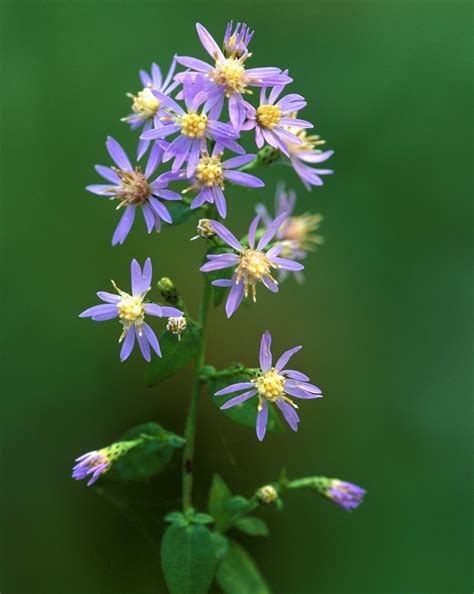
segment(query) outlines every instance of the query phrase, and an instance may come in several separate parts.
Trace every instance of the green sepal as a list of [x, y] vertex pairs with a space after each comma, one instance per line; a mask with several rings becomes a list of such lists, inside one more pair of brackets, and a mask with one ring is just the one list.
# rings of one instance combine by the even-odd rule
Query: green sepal
[[225, 594], [272, 594], [254, 561], [246, 550], [235, 542], [229, 541], [227, 553], [217, 570], [216, 579], [218, 584]]
[[201, 334], [198, 325], [187, 317], [187, 326], [181, 336], [181, 340], [176, 336], [165, 330], [159, 337], [159, 341], [162, 354], [161, 358], [154, 354], [152, 356], [151, 362], [147, 365], [145, 373], [145, 385], [152, 386], [177, 373], [186, 367], [194, 358], [198, 349], [201, 338]]
[[252, 516], [248, 516], [246, 517], [242, 517], [235, 520], [234, 526], [244, 533], [251, 536], [269, 536], [270, 533], [268, 527], [264, 521], [260, 518]]
[[161, 545], [161, 561], [166, 583], [171, 594], [207, 594], [215, 574], [216, 564], [215, 546], [210, 532], [204, 525], [192, 523], [186, 526], [180, 526], [175, 523], [166, 528]]

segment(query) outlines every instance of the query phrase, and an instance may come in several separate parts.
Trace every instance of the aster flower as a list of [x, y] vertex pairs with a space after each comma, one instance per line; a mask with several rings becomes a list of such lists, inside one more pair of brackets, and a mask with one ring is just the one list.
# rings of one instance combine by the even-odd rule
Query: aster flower
[[119, 442], [115, 443], [107, 447], [101, 449], [88, 452], [84, 454], [76, 459], [76, 464], [73, 468], [72, 479], [81, 480], [90, 477], [86, 486], [90, 486], [94, 483], [104, 474], [108, 471], [114, 462], [132, 448], [139, 444], [142, 440], [133, 440], [135, 441]]
[[134, 259], [131, 263], [131, 282], [132, 290], [130, 294], [118, 288], [113, 280], [112, 284], [119, 295], [101, 291], [96, 294], [105, 304], [94, 306], [81, 313], [79, 317], [85, 318], [89, 317], [94, 321], [103, 321], [118, 318], [123, 327], [119, 342], [123, 343], [120, 355], [121, 362], [126, 360], [131, 353], [136, 339], [144, 359], [149, 362], [151, 358], [150, 346], [157, 355], [161, 357], [161, 353], [157, 337], [149, 325], [144, 321], [146, 315], [161, 317], [182, 317], [183, 312], [173, 307], [167, 307], [144, 301], [147, 294], [151, 290], [152, 268], [150, 257], [148, 258], [142, 270], [138, 262]]
[[224, 51], [227, 57], [236, 56], [240, 56], [248, 51], [247, 47], [251, 40], [254, 34], [254, 31], [250, 31], [248, 27], [245, 23], [237, 23], [234, 32], [233, 29], [233, 21], [231, 20], [227, 26], [224, 38]]
[[[179, 83], [173, 79], [176, 63], [174, 58], [168, 72], [164, 80], [159, 66], [154, 62], [151, 67], [151, 73], [149, 74], [144, 70], [140, 70], [139, 74], [143, 89], [135, 95], [127, 92], [127, 96], [133, 100], [132, 105], [132, 113], [122, 119], [122, 121], [129, 123], [132, 130], [136, 130], [143, 125], [143, 133], [149, 130], [153, 127], [158, 127], [162, 125], [159, 116], [159, 112], [161, 104], [160, 100], [152, 91], [156, 91], [163, 95], [168, 95], [177, 87]], [[142, 138], [139, 142], [137, 152], [137, 158], [139, 161], [148, 149], [150, 141]]]
[[[290, 94], [278, 99], [284, 87], [280, 85], [273, 87], [267, 100], [265, 87], [261, 89], [259, 106], [256, 108], [246, 101], [247, 119], [241, 130], [250, 130], [255, 129], [255, 134], [257, 147], [261, 149], [265, 142], [289, 157], [288, 144], [299, 145], [303, 143], [301, 138], [291, 131], [295, 129], [313, 128], [312, 123], [290, 116], [307, 105], [303, 96], [296, 94]], [[288, 131], [288, 126], [292, 127]]]
[[207, 100], [202, 77], [187, 75], [183, 80], [183, 95], [186, 111], [173, 99], [159, 92], [153, 93], [166, 109], [166, 115], [161, 116], [161, 120], [169, 123], [143, 133], [141, 139], [152, 140], [162, 139], [173, 134], [179, 133], [178, 137], [173, 140], [166, 149], [163, 156], [163, 163], [173, 159], [172, 172], [176, 171], [187, 161], [186, 176], [191, 177], [202, 153], [207, 152], [207, 139], [215, 142], [218, 151], [226, 148], [241, 154], [245, 153], [244, 149], [234, 141], [239, 135], [232, 126], [208, 117], [206, 105], [199, 112], [199, 108]]
[[159, 233], [161, 226], [161, 220], [172, 224], [172, 219], [168, 209], [157, 199], [170, 200], [181, 200], [181, 196], [177, 193], [167, 189], [167, 182], [161, 176], [153, 181], [150, 179], [160, 162], [163, 150], [156, 143], [151, 151], [144, 172], [138, 164], [134, 169], [120, 144], [113, 137], [108, 137], [106, 144], [109, 154], [117, 166], [112, 168], [99, 165], [95, 166], [96, 171], [110, 183], [106, 184], [96, 184], [87, 186], [86, 189], [94, 194], [106, 196], [113, 200], [119, 200], [117, 210], [123, 207], [125, 210], [115, 230], [112, 240], [112, 245], [121, 244], [125, 241], [133, 224], [137, 208], [141, 208], [146, 225], [149, 234], [154, 228]]
[[201, 268], [202, 273], [231, 267], [235, 267], [235, 272], [232, 279], [224, 279], [213, 281], [214, 286], [230, 288], [226, 304], [226, 311], [228, 318], [237, 310], [244, 296], [248, 296], [249, 288], [251, 288], [253, 300], [256, 301], [256, 286], [261, 281], [271, 292], [278, 292], [278, 283], [272, 275], [272, 270], [281, 269], [295, 271], [301, 270], [305, 267], [301, 264], [279, 256], [284, 246], [276, 245], [265, 251], [266, 248], [286, 218], [285, 212], [273, 221], [265, 231], [255, 248], [255, 239], [260, 217], [257, 215], [250, 225], [248, 233], [248, 247], [244, 247], [226, 227], [217, 221], [211, 221], [212, 226], [218, 236], [238, 253], [208, 254], [208, 261]]
[[[317, 135], [308, 135], [304, 129], [294, 125], [284, 126], [288, 132], [296, 136], [301, 140], [300, 144], [287, 143], [286, 147], [289, 154], [289, 159], [293, 168], [305, 186], [307, 190], [311, 190], [311, 186], [319, 186], [324, 184], [320, 176], [323, 175], [332, 174], [333, 170], [323, 169], [313, 169], [309, 164], [316, 164], [324, 162], [330, 158], [334, 153], [333, 149], [322, 152], [318, 147], [326, 142]], [[294, 120], [299, 121], [294, 113]]]
[[273, 367], [271, 348], [271, 335], [267, 330], [262, 336], [259, 357], [261, 372], [249, 382], [242, 382], [231, 385], [217, 392], [216, 396], [224, 395], [245, 390], [245, 392], [227, 401], [220, 409], [226, 409], [240, 404], [258, 394], [258, 412], [256, 426], [257, 437], [261, 442], [265, 436], [268, 417], [268, 409], [269, 403], [276, 405], [293, 431], [297, 431], [300, 418], [296, 412], [298, 407], [289, 396], [304, 399], [322, 398], [321, 389], [309, 383], [309, 378], [301, 372], [286, 369], [287, 364], [292, 356], [303, 347], [298, 346], [284, 352]]
[[[271, 67], [246, 69], [244, 63], [252, 55], [248, 52], [245, 41], [245, 36], [239, 43], [238, 49], [229, 53], [230, 47], [228, 43], [225, 47], [227, 55], [222, 52], [219, 46], [210, 34], [199, 22], [196, 26], [198, 35], [203, 46], [214, 62], [213, 66], [196, 58], [180, 56], [176, 57], [177, 62], [190, 69], [195, 73], [203, 75], [211, 84], [207, 92], [208, 97], [207, 106], [211, 111], [212, 117], [218, 118], [222, 110], [225, 97], [229, 99], [228, 106], [230, 121], [236, 130], [240, 131], [245, 118], [246, 111], [243, 95], [251, 92], [250, 87], [266, 87], [276, 85], [283, 85], [293, 82], [291, 78], [279, 68]], [[177, 75], [176, 79], [181, 80], [183, 75]]]
[[[250, 174], [234, 170], [254, 160], [255, 154], [242, 155], [222, 161], [222, 154], [216, 144], [211, 155], [206, 153], [202, 155], [197, 164], [193, 175], [190, 180], [192, 185], [184, 191], [184, 193], [194, 190], [198, 192], [190, 206], [192, 210], [206, 203], [215, 204], [220, 217], [225, 218], [227, 213], [227, 206], [224, 194], [225, 185], [226, 181], [243, 186], [255, 188], [263, 187], [265, 182]], [[179, 170], [175, 172], [166, 173], [160, 176], [163, 180], [169, 181], [186, 177], [186, 170]]]
[[326, 479], [324, 485], [321, 489], [322, 494], [347, 511], [357, 508], [361, 504], [366, 493], [364, 489], [352, 483], [335, 479]]

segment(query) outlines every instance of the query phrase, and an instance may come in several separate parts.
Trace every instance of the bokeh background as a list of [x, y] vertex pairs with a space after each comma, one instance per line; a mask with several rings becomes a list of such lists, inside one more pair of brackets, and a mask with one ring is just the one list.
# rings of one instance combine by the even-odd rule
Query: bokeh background
[[[309, 99], [306, 114], [336, 153], [330, 164], [337, 173], [308, 194], [289, 168], [274, 167], [262, 174], [268, 186], [257, 193], [229, 189], [230, 225], [239, 232], [245, 229], [257, 198], [271, 205], [277, 179], [283, 179], [298, 191], [300, 211], [323, 212], [326, 245], [307, 261], [307, 282], [302, 288], [289, 279], [278, 296], [260, 290], [258, 304], [227, 321], [221, 308], [211, 312], [207, 359], [220, 368], [237, 359], [253, 365], [263, 329], [272, 329], [276, 352], [302, 342], [297, 366], [324, 387], [325, 399], [303, 405], [300, 433], [271, 436], [260, 445], [253, 432], [230, 422], [202, 397], [197, 444], [197, 500], [203, 507], [211, 475], [217, 470], [237, 492], [250, 494], [257, 485], [274, 479], [283, 465], [291, 476], [324, 474], [358, 482], [369, 490], [367, 502], [351, 515], [311, 493], [292, 493], [283, 514], [268, 510], [271, 539], [244, 540], [276, 594], [344, 593], [466, 593], [471, 591], [471, 392], [470, 255], [472, 224], [470, 164], [472, 155], [471, 41], [472, 7], [467, 1], [333, 0], [206, 2], [77, 0], [24, 2], [0, 0], [1, 130], [2, 393], [0, 518], [1, 522], [0, 591], [4, 594], [143, 594], [165, 592], [156, 550], [115, 505], [70, 478], [71, 464], [79, 453], [110, 443], [131, 425], [154, 419], [175, 432], [182, 432], [190, 385], [190, 371], [151, 390], [143, 385], [144, 362], [136, 354], [125, 364], [119, 364], [116, 326], [79, 320], [76, 314], [96, 301], [95, 290], [107, 289], [110, 277], [126, 285], [130, 258], [153, 257], [155, 276], [172, 276], [195, 311], [200, 290], [201, 244], [188, 241], [194, 230], [192, 222], [148, 237], [140, 220], [123, 246], [112, 249], [109, 241], [118, 218], [111, 204], [85, 192], [84, 185], [98, 181], [92, 165], [109, 162], [103, 142], [110, 133], [132, 151], [137, 139], [120, 120], [131, 105], [124, 93], [139, 90], [138, 70], [156, 60], [165, 68], [175, 52], [204, 58], [193, 24], [202, 21], [219, 39], [229, 18], [244, 20], [256, 29], [253, 64], [288, 67], [295, 81], [292, 88]], [[167, 472], [149, 485], [150, 510], [157, 518], [178, 505], [179, 458]], [[163, 523], [154, 520], [150, 530], [159, 536]]]

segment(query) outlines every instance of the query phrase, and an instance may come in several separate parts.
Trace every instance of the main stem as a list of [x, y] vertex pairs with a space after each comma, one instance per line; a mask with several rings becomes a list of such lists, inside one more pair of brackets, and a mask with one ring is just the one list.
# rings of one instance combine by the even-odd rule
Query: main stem
[[187, 417], [184, 435], [185, 440], [185, 444], [183, 452], [182, 475], [182, 499], [183, 511], [185, 512], [192, 507], [193, 463], [195, 439], [198, 406], [201, 389], [200, 371], [204, 364], [205, 348], [205, 330], [211, 290], [210, 284], [203, 277], [203, 286], [198, 321], [200, 328], [200, 338], [198, 350], [195, 360], [194, 376], [193, 381], [190, 404]]

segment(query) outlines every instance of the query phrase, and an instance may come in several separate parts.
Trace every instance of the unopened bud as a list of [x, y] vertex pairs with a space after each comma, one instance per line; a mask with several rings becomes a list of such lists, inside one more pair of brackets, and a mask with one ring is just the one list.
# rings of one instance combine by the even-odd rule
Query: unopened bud
[[258, 499], [261, 503], [269, 504], [275, 502], [278, 498], [278, 494], [275, 488], [271, 485], [265, 485], [257, 490], [256, 495]]
[[178, 305], [180, 301], [180, 297], [179, 293], [172, 280], [167, 277], [163, 277], [158, 281], [157, 286], [160, 293], [165, 301], [173, 305]]

